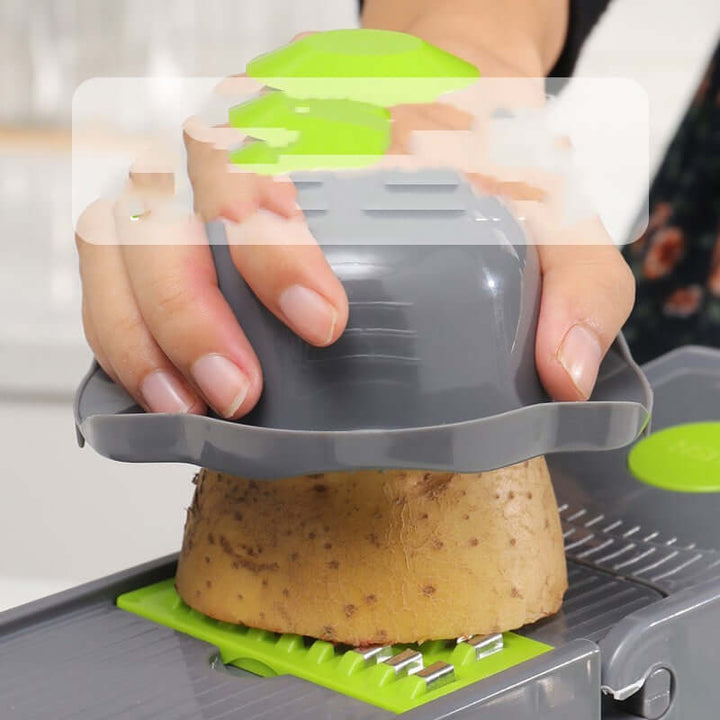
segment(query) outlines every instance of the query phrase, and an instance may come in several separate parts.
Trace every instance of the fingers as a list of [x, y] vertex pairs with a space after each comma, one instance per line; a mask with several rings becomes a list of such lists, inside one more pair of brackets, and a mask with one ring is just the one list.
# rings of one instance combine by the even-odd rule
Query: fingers
[[[78, 242], [83, 271], [86, 334], [98, 360], [112, 378], [124, 386], [145, 409], [170, 412], [204, 412], [205, 402], [224, 418], [238, 418], [254, 407], [261, 393], [262, 379], [259, 362], [218, 287], [213, 263], [200, 219], [185, 215], [168, 202], [164, 179], [141, 173], [139, 178], [132, 177], [129, 189], [114, 205], [99, 203], [83, 217]], [[303, 338], [317, 346], [334, 342], [345, 328], [348, 312], [347, 297], [302, 220], [291, 222], [279, 213], [291, 203], [296, 214], [295, 187], [288, 181], [244, 175], [253, 214], [242, 224], [245, 245], [232, 247], [235, 263], [261, 301]], [[300, 238], [301, 245], [292, 247], [293, 235]], [[276, 212], [257, 210], [259, 204]], [[83, 241], [86, 235], [95, 245]]]
[[288, 219], [294, 219], [302, 217], [302, 211], [297, 201], [297, 193], [294, 183], [288, 178], [281, 176], [276, 177], [268, 176], [256, 176], [257, 180], [258, 202], [259, 206]]
[[298, 41], [304, 38], [314, 34], [318, 32], [319, 31], [303, 31], [293, 36], [293, 37], [290, 42], [293, 43]]
[[289, 179], [258, 175], [233, 168], [228, 159], [228, 149], [239, 143], [244, 137], [239, 131], [228, 127], [209, 127], [198, 118], [191, 118], [184, 126], [184, 139], [187, 152], [188, 173], [193, 187], [195, 210], [206, 221], [223, 218], [236, 222], [241, 222], [252, 215], [258, 208], [262, 207], [285, 217], [292, 218], [300, 215], [295, 186]]
[[[105, 203], [95, 203], [85, 215], [83, 227], [97, 239], [101, 234], [92, 228], [102, 227], [106, 245], [91, 244], [78, 237], [85, 302], [85, 324], [88, 340], [102, 366], [148, 410], [164, 412], [205, 412], [205, 399], [223, 417], [236, 417], [246, 413], [256, 403], [261, 391], [261, 375], [257, 359], [217, 287], [214, 268], [207, 244], [191, 244], [192, 237], [175, 237], [177, 245], [118, 245], [118, 237], [131, 238], [132, 232], [122, 224], [130, 222]], [[183, 232], [181, 224], [165, 225], [161, 223], [153, 231]], [[186, 222], [186, 234], [198, 233], [198, 228]], [[114, 214], [116, 223], [108, 222], [108, 215]], [[106, 235], [117, 228], [114, 240]]]
[[602, 359], [627, 318], [633, 306], [635, 285], [632, 273], [619, 252], [610, 242], [600, 245], [543, 245], [538, 247], [543, 278], [543, 288], [536, 342], [536, 364], [543, 386], [556, 401], [587, 399], [591, 395]]
[[259, 212], [240, 226], [227, 225], [231, 254], [236, 267], [262, 303], [292, 330], [309, 343], [318, 346], [326, 346], [336, 341], [345, 329], [348, 317], [348, 302], [344, 288], [331, 269], [321, 249], [313, 240], [303, 220], [288, 221], [270, 213]]
[[[146, 326], [134, 297], [124, 266], [121, 249], [107, 233], [112, 233], [112, 206], [108, 203], [97, 201], [86, 210], [83, 220], [83, 228], [103, 228], [104, 244], [89, 243], [79, 233], [77, 240], [83, 289], [83, 319], [86, 337], [99, 363], [112, 379], [125, 387], [140, 405], [151, 411], [180, 413], [205, 411], [205, 404], [190, 384], [186, 382], [159, 347]], [[100, 236], [96, 232], [92, 234], [96, 239]]]
[[101, 345], [92, 319], [89, 312], [88, 303], [84, 296], [82, 303], [82, 319], [85, 338], [95, 357], [98, 363], [105, 372], [116, 384], [121, 384], [110, 362]]
[[[420, 104], [404, 104], [393, 106], [390, 110], [392, 119], [390, 144], [387, 153], [394, 154], [417, 153], [418, 149], [412, 149], [412, 138], [415, 133], [434, 131], [468, 131], [472, 128], [473, 118], [470, 114], [450, 105], [435, 102]], [[435, 139], [434, 144], [438, 144]]]
[[[196, 211], [207, 221], [223, 218], [239, 223], [249, 217], [261, 207], [287, 218], [295, 218], [301, 214], [294, 185], [288, 178], [278, 178], [237, 171], [228, 161], [228, 150], [248, 139], [239, 131], [227, 126], [210, 127], [195, 115], [185, 123], [183, 135], [187, 154], [188, 173], [193, 187]], [[315, 33], [315, 31], [306, 31], [295, 35], [290, 42], [294, 43]], [[229, 77], [226, 86], [239, 88], [241, 84]]]
[[[191, 386], [224, 418], [236, 418], [245, 414], [256, 404], [262, 389], [261, 370], [256, 356], [230, 308], [218, 289], [215, 271], [208, 244], [184, 244], [181, 237], [176, 245], [124, 245], [120, 248], [133, 294], [145, 325], [163, 353]], [[187, 232], [202, 232], [201, 226]]]
[[[209, 128], [196, 119], [184, 127], [189, 169], [199, 218], [188, 218], [173, 205], [174, 176], [166, 170], [165, 158], [153, 156], [133, 165], [125, 194], [114, 204], [98, 202], [86, 211], [77, 229], [83, 288], [83, 321], [87, 339], [101, 366], [147, 410], [169, 412], [204, 412], [207, 404], [223, 417], [236, 418], [248, 412], [256, 403], [263, 387], [259, 362], [217, 286], [215, 270], [200, 219], [226, 218], [252, 232], [259, 229], [258, 242], [233, 247], [233, 260], [262, 302], [304, 339], [319, 346], [334, 342], [346, 326], [348, 310], [346, 294], [304, 224], [294, 185], [288, 180], [239, 172], [228, 162], [227, 149], [238, 141], [238, 133], [229, 127]], [[302, 245], [288, 247], [287, 222], [303, 236]], [[271, 237], [269, 244], [261, 236], [269, 229]]]

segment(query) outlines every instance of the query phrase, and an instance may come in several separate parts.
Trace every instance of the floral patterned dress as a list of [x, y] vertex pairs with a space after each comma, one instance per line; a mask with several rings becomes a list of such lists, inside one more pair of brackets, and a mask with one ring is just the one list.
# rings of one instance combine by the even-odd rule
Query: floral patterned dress
[[632, 314], [623, 330], [636, 360], [642, 363], [681, 345], [696, 344], [720, 347], [720, 45], [718, 45], [709, 67], [671, 144], [650, 190], [650, 215], [648, 227], [639, 239], [624, 248], [623, 254], [633, 270], [637, 281], [637, 300]]

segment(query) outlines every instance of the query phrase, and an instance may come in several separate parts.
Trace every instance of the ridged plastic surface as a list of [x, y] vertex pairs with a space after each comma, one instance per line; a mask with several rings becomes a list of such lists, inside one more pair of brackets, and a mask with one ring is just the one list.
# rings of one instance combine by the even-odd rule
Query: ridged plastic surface
[[556, 645], [581, 638], [596, 642], [606, 634], [609, 629], [628, 615], [661, 599], [661, 593], [651, 588], [628, 579], [618, 578], [589, 566], [580, 565], [570, 561], [568, 565], [569, 588], [565, 596], [562, 608], [558, 614], [521, 629], [520, 633], [537, 640]]
[[320, 687], [290, 676], [264, 680], [252, 675], [232, 675], [211, 669], [215, 649], [187, 636], [117, 609], [107, 600], [52, 619], [0, 641], [0, 716], [5, 720], [168, 720], [217, 720], [240, 717], [250, 720], [266, 717], [269, 707], [275, 713], [287, 712], [292, 718], [345, 716], [363, 720], [377, 720], [393, 716], [385, 711], [342, 697], [343, 716], [339, 712], [337, 696]]
[[588, 512], [585, 508], [576, 509], [565, 505], [561, 507], [561, 514], [566, 553], [569, 558], [588, 563], [622, 577], [628, 577], [646, 582], [667, 594], [714, 579], [720, 578], [720, 551], [698, 549], [695, 543], [686, 544], [683, 540], [676, 537], [664, 537], [657, 531], [597, 513]]

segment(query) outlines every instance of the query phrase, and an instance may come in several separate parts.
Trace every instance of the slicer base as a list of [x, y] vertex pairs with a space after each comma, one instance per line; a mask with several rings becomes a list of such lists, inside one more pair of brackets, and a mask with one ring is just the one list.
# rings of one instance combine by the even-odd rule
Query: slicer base
[[[720, 702], [720, 558], [720, 494], [674, 493], [638, 482], [626, 469], [627, 450], [570, 454], [548, 458], [561, 508], [571, 585], [560, 613], [519, 631], [523, 636], [552, 645], [555, 649], [402, 714], [410, 720], [461, 719], [532, 720], [629, 720], [641, 713], [651, 716], [664, 701], [668, 706], [662, 720], [715, 720]], [[115, 607], [118, 595], [173, 577], [175, 558], [167, 558], [0, 614], [0, 716], [5, 720], [96, 720], [106, 718], [169, 720], [231, 718], [384, 720], [394, 713], [293, 676], [261, 677], [220, 664], [216, 647]], [[656, 393], [655, 429], [682, 422], [717, 420], [720, 406], [720, 352], [690, 348], [667, 355], [644, 368]], [[646, 678], [660, 667], [659, 688], [651, 688]]]

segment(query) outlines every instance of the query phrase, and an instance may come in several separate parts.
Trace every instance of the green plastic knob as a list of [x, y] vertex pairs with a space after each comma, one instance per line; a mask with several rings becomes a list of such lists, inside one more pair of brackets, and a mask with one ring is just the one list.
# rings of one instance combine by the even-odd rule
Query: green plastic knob
[[251, 61], [247, 68], [248, 75], [276, 90], [230, 110], [230, 124], [255, 140], [229, 153], [231, 162], [247, 171], [260, 174], [278, 174], [292, 171], [367, 167], [380, 160], [390, 144], [391, 117], [387, 107], [399, 104], [432, 102], [444, 93], [472, 85], [480, 74], [473, 65], [414, 36], [395, 32], [375, 30], [338, 30], [313, 34]]
[[471, 64], [416, 37], [399, 32], [365, 29], [330, 31], [312, 34], [253, 60], [247, 65], [247, 75], [269, 86], [298, 97], [313, 98], [345, 98], [386, 106], [404, 103], [432, 102], [443, 93], [468, 87], [479, 77], [478, 69]]
[[386, 109], [369, 104], [350, 100], [329, 99], [313, 99], [301, 100], [290, 97], [281, 92], [271, 92], [231, 109], [229, 115], [230, 125], [263, 142], [252, 142], [230, 153], [231, 161], [257, 173], [281, 173], [301, 169], [325, 169], [366, 166], [382, 157], [390, 142], [390, 115]]

